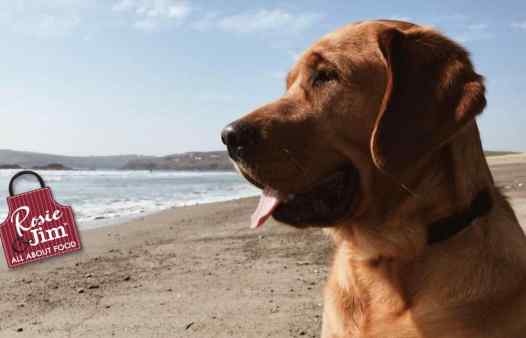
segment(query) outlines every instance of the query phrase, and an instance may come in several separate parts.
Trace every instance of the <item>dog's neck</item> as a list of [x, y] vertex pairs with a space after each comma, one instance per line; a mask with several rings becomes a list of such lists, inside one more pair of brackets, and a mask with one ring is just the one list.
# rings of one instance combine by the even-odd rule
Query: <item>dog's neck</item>
[[493, 200], [488, 188], [479, 192], [466, 209], [434, 222], [427, 227], [427, 244], [430, 245], [446, 241], [471, 225], [475, 220], [488, 214], [493, 206]]
[[352, 315], [359, 321], [379, 320], [384, 316], [391, 316], [413, 307], [415, 296], [430, 288], [440, 288], [440, 281], [447, 280], [450, 273], [470, 284], [469, 275], [474, 271], [459, 270], [455, 272], [446, 262], [454, 262], [461, 266], [472, 266], [469, 260], [485, 251], [484, 242], [492, 213], [491, 205], [497, 193], [480, 143], [473, 144], [473, 132], [478, 133], [478, 129], [474, 126], [455, 140], [455, 144], [436, 154], [444, 166], [433, 172], [433, 179], [422, 177], [413, 188], [424, 203], [417, 203], [412, 195], [401, 199], [403, 213], [393, 213], [394, 222], [371, 229], [369, 224], [356, 224], [350, 229], [335, 229], [332, 233], [337, 245], [334, 265], [334, 280], [330, 281], [360, 304], [358, 313]]
[[[435, 168], [435, 179], [438, 184], [429, 187], [426, 176], [419, 182], [418, 188], [422, 193], [417, 198], [428, 200], [426, 208], [430, 217], [425, 226], [427, 245], [444, 242], [448, 240], [471, 225], [477, 219], [486, 215], [490, 212], [497, 194], [491, 173], [484, 155], [476, 123], [473, 122], [465, 131], [458, 134], [453, 141], [428, 160], [431, 167]], [[437, 218], [433, 213], [438, 210], [444, 210], [444, 215]], [[441, 163], [440, 167], [433, 163]]]

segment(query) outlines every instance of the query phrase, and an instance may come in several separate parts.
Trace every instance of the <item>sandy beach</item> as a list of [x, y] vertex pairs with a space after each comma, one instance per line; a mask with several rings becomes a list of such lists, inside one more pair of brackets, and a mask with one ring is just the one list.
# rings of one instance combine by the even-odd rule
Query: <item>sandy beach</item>
[[[234, 201], [171, 209], [123, 224], [81, 232], [84, 249], [79, 253], [47, 260], [9, 271], [2, 257], [0, 268], [0, 337], [226, 337], [318, 337], [321, 323], [321, 293], [331, 251], [331, 243], [318, 229], [300, 231], [271, 222], [261, 230], [254, 231], [248, 228], [249, 217], [257, 202], [254, 197]], [[526, 225], [526, 157], [510, 159], [490, 160], [497, 184], [511, 199], [523, 226]]]

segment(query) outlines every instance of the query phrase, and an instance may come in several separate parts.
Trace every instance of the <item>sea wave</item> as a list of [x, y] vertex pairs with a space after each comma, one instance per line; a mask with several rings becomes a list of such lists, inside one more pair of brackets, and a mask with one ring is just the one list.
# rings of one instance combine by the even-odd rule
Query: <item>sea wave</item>
[[[58, 202], [72, 206], [81, 229], [97, 227], [120, 222], [126, 219], [137, 217], [173, 207], [222, 201], [257, 195], [257, 189], [247, 183], [243, 179], [233, 172], [146, 171], [125, 171], [109, 170], [99, 171], [76, 170], [72, 171], [40, 171], [47, 185], [51, 187]], [[0, 221], [7, 216], [7, 205], [4, 201], [8, 194], [7, 191], [8, 181], [18, 170], [0, 170]], [[30, 190], [38, 187], [36, 181], [28, 176], [16, 182], [16, 191], [21, 192]]]

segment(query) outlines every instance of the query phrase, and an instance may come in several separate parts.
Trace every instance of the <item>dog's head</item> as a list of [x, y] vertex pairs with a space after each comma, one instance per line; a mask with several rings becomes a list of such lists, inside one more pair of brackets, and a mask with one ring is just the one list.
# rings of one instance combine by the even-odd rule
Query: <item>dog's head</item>
[[229, 153], [241, 174], [249, 181], [263, 190], [263, 195], [253, 219], [253, 226], [261, 225], [271, 214], [279, 221], [296, 226], [333, 226], [346, 224], [381, 207], [388, 209], [401, 202], [400, 184], [411, 184], [426, 178], [424, 174], [417, 174], [415, 170], [447, 143], [485, 107], [484, 88], [481, 76], [475, 73], [466, 51], [460, 46], [431, 29], [401, 22], [383, 20], [356, 23], [345, 27], [324, 37], [304, 53], [287, 76], [285, 94], [277, 100], [259, 108], [227, 126], [222, 133], [223, 142], [228, 146]]

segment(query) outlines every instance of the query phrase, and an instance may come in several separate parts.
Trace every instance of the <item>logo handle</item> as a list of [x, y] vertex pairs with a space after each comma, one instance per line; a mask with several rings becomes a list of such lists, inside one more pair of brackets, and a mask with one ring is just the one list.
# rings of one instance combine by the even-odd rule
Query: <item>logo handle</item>
[[17, 173], [12, 177], [9, 183], [9, 192], [10, 196], [14, 196], [14, 190], [13, 185], [15, 180], [21, 176], [24, 175], [30, 175], [35, 176], [38, 180], [40, 184], [41, 188], [45, 188], [45, 184], [43, 179], [40, 175], [33, 171], [29, 170], [25, 170]]

